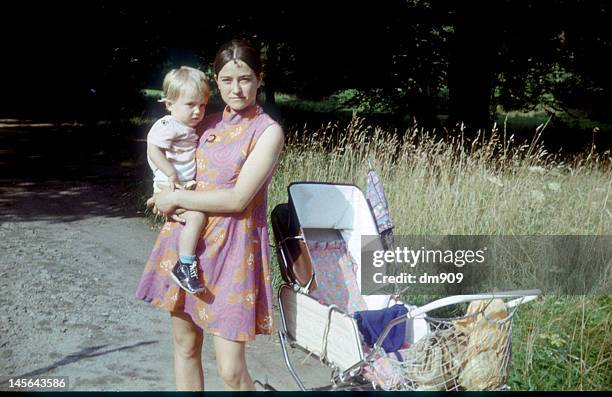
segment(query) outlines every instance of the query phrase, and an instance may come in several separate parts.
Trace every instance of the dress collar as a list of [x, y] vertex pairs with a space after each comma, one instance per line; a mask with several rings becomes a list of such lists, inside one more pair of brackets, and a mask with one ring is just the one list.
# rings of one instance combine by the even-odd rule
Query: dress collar
[[244, 109], [234, 114], [231, 114], [229, 106], [226, 106], [223, 112], [223, 121], [229, 124], [238, 124], [244, 121], [252, 119], [262, 113], [262, 109], [259, 105], [255, 104]]

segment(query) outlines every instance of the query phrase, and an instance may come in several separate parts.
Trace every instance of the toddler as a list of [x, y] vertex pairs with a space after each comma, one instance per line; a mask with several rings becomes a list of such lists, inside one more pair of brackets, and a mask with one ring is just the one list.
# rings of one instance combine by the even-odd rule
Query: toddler
[[[199, 138], [196, 128], [203, 118], [210, 93], [210, 88], [206, 77], [202, 71], [189, 67], [183, 66], [167, 73], [163, 82], [163, 94], [162, 101], [170, 113], [155, 122], [147, 136], [147, 155], [149, 164], [154, 174], [153, 187], [154, 193], [164, 190], [186, 189], [193, 190], [196, 184], [195, 179], [196, 167], [195, 154]], [[179, 259], [170, 272], [171, 277], [185, 290], [190, 293], [197, 293], [204, 289], [198, 278], [198, 266], [195, 253], [201, 231], [206, 221], [206, 214], [195, 211], [188, 211], [180, 215], [186, 221], [179, 238]]]

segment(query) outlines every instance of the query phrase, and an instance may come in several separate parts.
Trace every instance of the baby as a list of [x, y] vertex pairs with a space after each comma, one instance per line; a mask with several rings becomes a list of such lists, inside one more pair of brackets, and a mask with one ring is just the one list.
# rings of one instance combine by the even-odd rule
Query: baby
[[[162, 101], [170, 113], [155, 122], [147, 136], [147, 155], [149, 164], [154, 174], [153, 188], [155, 193], [165, 190], [186, 189], [193, 190], [196, 185], [195, 179], [196, 167], [195, 154], [199, 138], [196, 128], [203, 118], [210, 93], [210, 88], [205, 74], [201, 71], [190, 67], [183, 66], [167, 73], [163, 82], [163, 94]], [[195, 294], [204, 289], [198, 278], [198, 266], [195, 253], [202, 229], [206, 221], [206, 214], [195, 211], [188, 211], [180, 215], [186, 221], [179, 238], [179, 259], [170, 272], [171, 277], [187, 292]]]

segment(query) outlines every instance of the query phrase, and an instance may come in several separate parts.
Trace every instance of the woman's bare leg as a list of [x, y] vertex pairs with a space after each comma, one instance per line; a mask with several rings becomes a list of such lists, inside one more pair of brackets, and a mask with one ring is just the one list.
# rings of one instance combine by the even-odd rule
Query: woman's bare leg
[[189, 315], [181, 312], [171, 312], [172, 327], [174, 340], [174, 361], [176, 385], [177, 391], [200, 391], [204, 390], [204, 384], [203, 371], [201, 357], [203, 341], [203, 334], [201, 329], [194, 323]]
[[239, 342], [228, 340], [218, 336], [214, 336], [214, 343], [218, 372], [224, 383], [226, 390], [255, 391], [255, 386], [248, 372], [245, 355], [245, 342]]

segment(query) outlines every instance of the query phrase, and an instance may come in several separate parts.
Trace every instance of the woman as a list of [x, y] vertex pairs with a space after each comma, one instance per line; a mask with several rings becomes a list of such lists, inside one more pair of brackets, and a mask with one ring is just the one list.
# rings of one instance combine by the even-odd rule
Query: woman
[[168, 222], [163, 227], [148, 261], [136, 292], [137, 297], [169, 311], [171, 316], [175, 353], [175, 373], [177, 390], [203, 390], [204, 386], [201, 358], [204, 331], [213, 335], [218, 371], [228, 390], [254, 390], [254, 385], [246, 367], [245, 354], [245, 343], [254, 339], [256, 334], [272, 334], [272, 300], [267, 223], [267, 189], [283, 146], [284, 138], [282, 130], [256, 103], [257, 92], [262, 82], [262, 64], [257, 52], [247, 42], [234, 40], [221, 47], [214, 60], [215, 79], [226, 107], [222, 113], [209, 116], [203, 121], [204, 129], [197, 151], [197, 191], [160, 192], [148, 201], [156, 211], [174, 217], [186, 210], [206, 212], [209, 217], [198, 246], [199, 278], [206, 287], [205, 292], [195, 295], [187, 294], [168, 278], [168, 271], [177, 260], [177, 241], [182, 226], [176, 222]]

